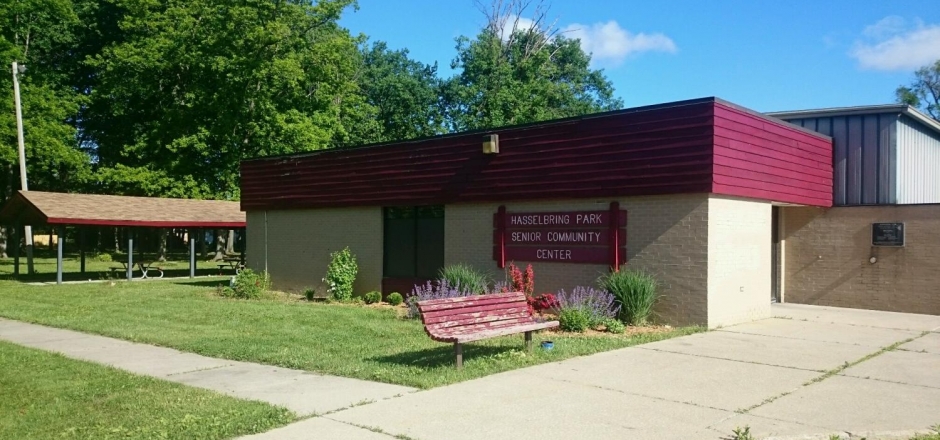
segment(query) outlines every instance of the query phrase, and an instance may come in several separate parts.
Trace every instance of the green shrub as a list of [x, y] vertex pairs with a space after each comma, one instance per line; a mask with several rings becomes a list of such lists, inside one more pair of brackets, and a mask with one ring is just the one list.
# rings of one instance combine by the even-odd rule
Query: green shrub
[[601, 277], [598, 281], [599, 286], [614, 295], [616, 301], [620, 306], [619, 317], [622, 322], [634, 325], [645, 325], [651, 317], [653, 308], [658, 299], [658, 283], [653, 276], [645, 272], [637, 270], [628, 270], [624, 267], [619, 271]]
[[604, 318], [600, 324], [604, 326], [606, 332], [617, 334], [621, 334], [625, 332], [626, 328], [624, 324], [620, 321], [616, 319], [612, 318]]
[[380, 292], [376, 291], [372, 291], [365, 294], [363, 298], [366, 304], [372, 304], [381, 302], [382, 297]]
[[400, 293], [396, 292], [392, 292], [394, 293], [389, 294], [387, 298], [387, 301], [390, 305], [395, 306], [401, 305], [403, 301], [403, 297]]
[[355, 257], [347, 246], [342, 250], [331, 253], [331, 261], [327, 270], [326, 276], [323, 280], [332, 299], [337, 301], [346, 302], [352, 300], [353, 284], [357, 274], [358, 268]]
[[561, 330], [572, 332], [582, 332], [590, 327], [591, 323], [591, 319], [590, 312], [582, 308], [572, 308], [561, 310], [558, 318]]
[[101, 253], [95, 256], [95, 257], [98, 261], [105, 262], [112, 262], [113, 258], [111, 254], [107, 253]]
[[269, 277], [266, 272], [257, 273], [249, 269], [242, 269], [234, 278], [229, 287], [224, 287], [220, 286], [219, 294], [226, 297], [245, 299], [256, 299], [261, 297], [270, 287], [270, 282]]
[[478, 271], [469, 265], [463, 264], [454, 264], [442, 268], [439, 272], [439, 279], [446, 281], [448, 285], [463, 291], [471, 292], [477, 294], [483, 294], [487, 292], [490, 282], [490, 278], [485, 274]]
[[315, 289], [311, 288], [308, 288], [304, 290], [304, 295], [307, 301], [313, 301], [315, 298], [316, 293]]

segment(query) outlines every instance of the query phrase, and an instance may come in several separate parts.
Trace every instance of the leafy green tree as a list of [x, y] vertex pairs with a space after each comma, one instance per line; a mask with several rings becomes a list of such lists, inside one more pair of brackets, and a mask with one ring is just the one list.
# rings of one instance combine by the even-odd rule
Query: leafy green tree
[[[83, 184], [90, 172], [89, 159], [78, 147], [75, 128], [72, 124], [81, 101], [81, 96], [64, 81], [58, 67], [74, 40], [73, 30], [78, 21], [71, 0], [18, 0], [4, 5], [0, 10], [0, 62], [3, 72], [0, 76], [0, 205], [19, 188], [19, 172], [17, 146], [17, 132], [14, 106], [11, 63], [15, 61], [28, 67], [27, 72], [18, 75], [20, 83], [27, 170], [30, 188], [34, 190], [70, 191]], [[0, 228], [0, 258], [5, 256], [7, 231]]]
[[520, 28], [516, 19], [510, 26], [503, 10], [488, 15], [489, 23], [473, 40], [463, 36], [457, 39], [457, 56], [450, 66], [460, 72], [444, 85], [444, 99], [449, 123], [454, 131], [489, 128], [579, 115], [622, 108], [622, 101], [614, 97], [613, 86], [600, 70], [590, 70], [590, 56], [581, 49], [579, 42], [556, 34], [550, 27], [541, 26], [544, 16], [537, 17], [532, 27]]
[[915, 72], [915, 80], [908, 86], [901, 86], [896, 89], [897, 102], [907, 104], [921, 109], [928, 113], [934, 119], [940, 121], [940, 60], [937, 60], [934, 64], [922, 67]]
[[112, 0], [122, 13], [117, 23], [122, 35], [86, 63], [95, 73], [89, 103], [82, 115], [83, 134], [93, 148], [99, 169], [99, 187], [146, 194], [231, 199], [238, 199], [238, 165], [243, 158], [327, 148], [375, 138], [379, 130], [374, 108], [366, 102], [353, 78], [361, 62], [356, 45], [361, 42], [335, 23], [344, 9], [353, 4], [353, 0], [322, 0], [315, 3], [297, 0], [171, 0], [160, 2], [141, 0]]
[[440, 134], [444, 132], [443, 115], [440, 103], [440, 81], [437, 76], [437, 66], [424, 64], [408, 58], [408, 50], [390, 50], [385, 42], [380, 41], [363, 48], [362, 72], [360, 85], [368, 103], [377, 109], [377, 117], [382, 126], [379, 141], [392, 141], [410, 139]]
[[82, 97], [62, 79], [57, 67], [61, 59], [58, 54], [74, 42], [71, 30], [78, 21], [69, 0], [25, 0], [13, 3], [9, 8], [0, 8], [0, 58], [4, 73], [0, 75], [0, 204], [19, 187], [16, 124], [14, 106], [11, 64], [14, 60], [27, 67], [27, 71], [18, 75], [20, 82], [29, 189], [63, 191], [73, 190], [83, 184], [90, 174], [90, 159], [78, 147], [74, 122]]

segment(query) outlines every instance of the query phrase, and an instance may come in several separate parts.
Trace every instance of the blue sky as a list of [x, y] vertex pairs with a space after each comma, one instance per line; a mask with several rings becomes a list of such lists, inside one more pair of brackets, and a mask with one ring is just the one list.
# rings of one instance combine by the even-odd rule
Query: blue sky
[[[940, 3], [936, 0], [875, 1], [871, 0], [773, 1], [682, 1], [554, 0], [548, 15], [569, 35], [583, 37], [582, 46], [594, 55], [594, 67], [603, 69], [628, 107], [710, 96], [716, 96], [759, 111], [787, 110], [892, 103], [896, 86], [910, 82], [914, 68], [940, 58]], [[443, 76], [450, 76], [456, 36], [474, 36], [486, 21], [472, 0], [359, 0], [359, 11], [348, 10], [340, 22], [353, 33], [388, 42], [391, 48], [409, 48], [412, 57], [429, 64], [436, 61]]]

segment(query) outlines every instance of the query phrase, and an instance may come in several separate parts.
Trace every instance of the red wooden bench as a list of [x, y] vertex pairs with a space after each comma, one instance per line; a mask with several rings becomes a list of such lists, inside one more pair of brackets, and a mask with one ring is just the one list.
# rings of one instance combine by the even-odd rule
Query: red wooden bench
[[524, 293], [520, 292], [504, 293], [422, 301], [417, 303], [426, 332], [435, 341], [453, 343], [455, 348], [456, 364], [458, 369], [462, 368], [462, 344], [468, 342], [512, 334], [524, 333], [526, 349], [531, 349], [532, 341], [531, 336], [533, 331], [559, 326], [558, 321], [537, 322], [529, 310]]

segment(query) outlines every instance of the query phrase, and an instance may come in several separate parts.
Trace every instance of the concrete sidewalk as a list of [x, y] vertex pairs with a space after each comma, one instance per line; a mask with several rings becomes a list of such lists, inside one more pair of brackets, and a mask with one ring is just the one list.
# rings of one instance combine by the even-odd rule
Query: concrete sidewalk
[[393, 400], [357, 407], [305, 421], [249, 438], [253, 440], [346, 438], [366, 440], [388, 439], [391, 434], [421, 440], [473, 440], [482, 438], [555, 439], [729, 439], [734, 428], [749, 426], [755, 438], [828, 439], [829, 434], [839, 434], [844, 438], [905, 438], [940, 422], [940, 332], [940, 317], [794, 305], [775, 305], [775, 318], [685, 337], [524, 369], [412, 394]]
[[847, 438], [906, 438], [940, 422], [940, 316], [933, 316], [794, 305], [774, 305], [775, 318], [684, 337], [509, 372], [421, 392], [409, 388], [198, 356], [178, 351], [0, 319], [0, 339], [110, 365], [137, 373], [285, 406], [302, 415], [322, 414], [245, 440], [289, 440], [312, 439], [388, 440], [394, 436], [419, 440], [524, 439], [729, 439], [734, 428], [749, 426], [754, 438], [825, 439], [832, 433]]
[[414, 388], [332, 376], [251, 363], [212, 358], [170, 349], [9, 320], [0, 318], [0, 339], [34, 348], [57, 352], [69, 357], [104, 364], [139, 374], [212, 390], [235, 397], [262, 401], [288, 408], [300, 416], [326, 413], [369, 402], [378, 401], [413, 392]]

